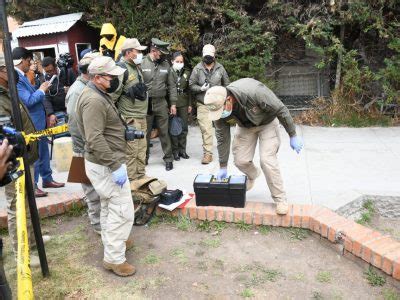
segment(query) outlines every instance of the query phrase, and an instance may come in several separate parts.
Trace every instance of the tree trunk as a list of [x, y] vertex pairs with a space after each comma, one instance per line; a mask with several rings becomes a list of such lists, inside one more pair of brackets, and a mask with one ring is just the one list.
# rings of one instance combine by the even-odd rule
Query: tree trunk
[[[343, 50], [340, 50], [338, 54], [338, 56], [336, 72], [335, 89], [337, 89], [340, 87], [341, 75], [342, 58], [343, 54]], [[340, 41], [343, 47], [344, 35], [345, 31], [345, 27], [346, 26], [342, 25], [340, 27]]]

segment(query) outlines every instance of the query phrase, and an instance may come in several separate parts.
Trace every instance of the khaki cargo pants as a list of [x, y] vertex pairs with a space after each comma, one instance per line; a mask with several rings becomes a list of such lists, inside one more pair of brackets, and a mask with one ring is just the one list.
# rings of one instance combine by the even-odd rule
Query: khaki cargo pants
[[[13, 250], [15, 255], [17, 254], [18, 244], [17, 236], [16, 215], [16, 196], [15, 181], [5, 186], [5, 194], [7, 202], [8, 227], [9, 234], [12, 245]], [[26, 220], [28, 236], [28, 240], [30, 248], [36, 246], [36, 243], [31, 222], [29, 206], [28, 202], [27, 193], [25, 193], [26, 197], [25, 205], [26, 213]], [[30, 166], [31, 178], [33, 184], [33, 175], [34, 173], [33, 166]]]
[[234, 163], [243, 173], [247, 175], [249, 179], [254, 179], [257, 174], [257, 169], [253, 162], [253, 160], [257, 143], [259, 140], [260, 163], [262, 170], [264, 174], [273, 199], [276, 202], [286, 202], [286, 195], [284, 189], [278, 161], [277, 154], [280, 145], [279, 124], [278, 120], [275, 118], [271, 123], [262, 126], [247, 128], [236, 126], [235, 136], [233, 143], [233, 147]]
[[132, 141], [127, 142], [127, 147], [126, 151], [127, 157], [127, 168], [128, 176], [130, 181], [136, 180], [142, 178], [145, 174], [145, 166], [147, 146], [146, 136], [147, 130], [147, 124], [146, 117], [142, 118], [127, 118], [127, 124], [133, 126], [138, 130], [144, 131], [145, 138], [140, 139], [136, 139]]
[[96, 191], [100, 197], [101, 207], [100, 219], [101, 229], [101, 235], [104, 248], [104, 261], [113, 264], [123, 264], [126, 260], [125, 254], [126, 248], [125, 243], [129, 236], [134, 222], [134, 209], [129, 180], [121, 187], [116, 184], [112, 181], [112, 171], [107, 167], [90, 162], [85, 159], [85, 165], [86, 173]]
[[213, 140], [214, 130], [212, 125], [212, 121], [210, 120], [208, 115], [209, 111], [205, 105], [201, 103], [197, 102], [197, 118], [199, 126], [201, 131], [203, 143], [203, 150], [204, 154], [208, 154], [212, 155], [213, 153], [212, 148], [213, 150]]

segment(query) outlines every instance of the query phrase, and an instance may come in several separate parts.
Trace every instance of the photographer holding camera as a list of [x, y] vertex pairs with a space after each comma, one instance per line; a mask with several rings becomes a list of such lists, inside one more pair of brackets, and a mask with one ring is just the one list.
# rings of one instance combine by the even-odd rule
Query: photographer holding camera
[[[12, 241], [13, 249], [15, 256], [17, 253], [17, 244], [16, 221], [16, 193], [15, 184], [12, 183], [5, 186], [5, 191], [7, 203], [8, 225], [8, 229], [11, 241]], [[3, 57], [2, 55], [0, 58], [0, 115], [5, 116], [11, 119], [12, 113], [12, 109], [11, 100], [8, 93], [8, 76]], [[8, 146], [8, 141], [4, 139], [0, 149], [0, 180], [3, 178], [5, 173], [10, 165], [7, 161], [11, 153], [12, 146]], [[29, 114], [27, 107], [20, 101], [19, 105], [20, 105], [23, 127], [23, 131], [28, 134], [36, 131], [34, 124]], [[29, 144], [26, 149], [28, 156], [27, 162], [31, 170], [31, 174], [33, 174], [33, 164], [38, 158], [38, 148], [37, 141]], [[30, 220], [30, 214], [27, 214], [27, 220], [29, 244], [32, 247], [36, 245]], [[38, 257], [31, 254], [31, 266], [36, 267], [40, 265]], [[49, 237], [42, 236], [48, 241]]]
[[[137, 39], [126, 39], [122, 45], [121, 50], [122, 55], [121, 60], [116, 64], [127, 70], [123, 73], [126, 80], [121, 87], [120, 91], [121, 95], [118, 101], [118, 109], [129, 125], [133, 126], [137, 129], [146, 132], [147, 130], [147, 124], [146, 119], [148, 107], [147, 90], [146, 86], [143, 81], [143, 76], [140, 67], [143, 57], [142, 51], [146, 49], [146, 46], [141, 46]], [[145, 176], [145, 166], [147, 142], [145, 139], [136, 139], [127, 143], [127, 168], [129, 180], [136, 180]]]
[[110, 95], [115, 92], [120, 84], [118, 77], [124, 74], [125, 70], [115, 64], [111, 57], [104, 56], [94, 57], [88, 68], [90, 79], [77, 101], [76, 114], [79, 130], [85, 142], [85, 167], [87, 176], [100, 197], [101, 207], [100, 219], [102, 240], [104, 248], [103, 268], [111, 271], [120, 276], [132, 276], [135, 272], [135, 267], [126, 261], [125, 250], [133, 245], [133, 241], [128, 239], [134, 222], [134, 208], [126, 165], [126, 153], [127, 141], [134, 139], [136, 134], [129, 128], [118, 111]]

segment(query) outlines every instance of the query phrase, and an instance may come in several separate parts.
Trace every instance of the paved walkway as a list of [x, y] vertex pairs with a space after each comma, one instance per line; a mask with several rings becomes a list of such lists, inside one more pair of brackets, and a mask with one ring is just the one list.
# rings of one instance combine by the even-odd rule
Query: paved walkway
[[[298, 126], [298, 134], [302, 136], [306, 146], [299, 155], [290, 149], [288, 136], [282, 127], [281, 136], [282, 142], [279, 154], [279, 159], [288, 199], [291, 203], [304, 204], [316, 204], [325, 206], [334, 210], [363, 195], [375, 195], [400, 196], [400, 127], [384, 128], [331, 128]], [[154, 140], [147, 172], [149, 175], [158, 177], [167, 181], [169, 188], [173, 189], [177, 188], [193, 192], [193, 181], [196, 174], [216, 174], [219, 168], [215, 141], [214, 146], [214, 162], [208, 165], [202, 165], [200, 161], [202, 156], [201, 137], [198, 127], [190, 127], [190, 133], [188, 139], [188, 154], [192, 157], [188, 160], [182, 160], [174, 163], [174, 169], [169, 172], [165, 171], [159, 139]], [[264, 177], [260, 175], [253, 189], [247, 193], [247, 201], [272, 202]], [[80, 184], [67, 184], [65, 188], [59, 189], [46, 189], [51, 193], [63, 192], [68, 194], [80, 192]], [[67, 172], [60, 173], [54, 172], [54, 180], [66, 182]], [[241, 174], [234, 165], [230, 156], [229, 169], [229, 174]], [[0, 196], [0, 208], [5, 208], [4, 194], [1, 189]], [[254, 161], [259, 162], [258, 150]]]

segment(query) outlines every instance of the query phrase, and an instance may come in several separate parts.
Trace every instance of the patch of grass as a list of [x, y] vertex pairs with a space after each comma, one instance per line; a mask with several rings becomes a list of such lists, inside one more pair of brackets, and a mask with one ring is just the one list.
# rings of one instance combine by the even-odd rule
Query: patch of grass
[[151, 253], [147, 255], [146, 256], [143, 260], [144, 263], [149, 265], [154, 264], [155, 264], [159, 263], [160, 259], [160, 257], [154, 254]]
[[258, 229], [258, 230], [262, 235], [266, 235], [268, 234], [272, 231], [272, 227], [267, 225], [260, 225]]
[[216, 269], [220, 270], [224, 270], [224, 261], [220, 259], [216, 259], [214, 262], [213, 267]]
[[170, 254], [177, 259], [180, 264], [186, 264], [188, 261], [188, 259], [186, 255], [185, 254], [183, 249], [181, 249], [175, 248], [177, 249], [173, 249]]
[[369, 199], [362, 204], [362, 207], [365, 211], [361, 215], [361, 216], [356, 222], [362, 225], [365, 225], [370, 224], [371, 221], [375, 211], [374, 205], [372, 200]]
[[81, 205], [81, 204], [78, 205], [77, 203], [73, 202], [70, 210], [66, 212], [66, 215], [69, 217], [77, 217], [82, 216], [85, 212], [86, 214], [86, 207]]
[[288, 230], [290, 234], [290, 238], [293, 240], [298, 240], [300, 241], [306, 239], [309, 235], [310, 237], [310, 231], [306, 229], [300, 228], [299, 228], [292, 227], [288, 229]]
[[299, 281], [305, 281], [305, 274], [303, 273], [297, 273], [293, 275], [290, 277], [294, 280]]
[[221, 240], [218, 238], [211, 239], [207, 238], [200, 242], [200, 245], [210, 248], [218, 248], [221, 244]]
[[400, 294], [398, 293], [393, 289], [385, 289], [384, 291], [383, 289], [383, 294], [384, 300], [400, 300]]
[[249, 231], [252, 227], [252, 225], [250, 224], [245, 223], [244, 221], [241, 221], [235, 224], [236, 228], [237, 228], [242, 231]]
[[147, 225], [150, 227], [155, 227], [161, 224], [162, 221], [160, 217], [154, 214], [152, 218], [150, 220]]
[[212, 224], [213, 230], [218, 231], [219, 233], [223, 231], [227, 226], [227, 223], [222, 221], [213, 221]]
[[192, 224], [190, 219], [188, 217], [184, 216], [179, 216], [177, 221], [176, 225], [178, 229], [184, 231], [188, 231], [190, 228]]
[[319, 271], [316, 276], [316, 280], [321, 283], [330, 283], [332, 280], [332, 274], [328, 271]]
[[247, 288], [243, 290], [240, 295], [244, 298], [250, 298], [254, 296], [254, 292], [251, 289]]
[[369, 267], [364, 273], [364, 275], [369, 284], [373, 286], [382, 286], [386, 283], [386, 279], [382, 276], [377, 273], [372, 267]]
[[211, 222], [207, 220], [203, 220], [205, 221], [202, 221], [196, 224], [196, 229], [200, 231], [210, 232], [212, 228]]

